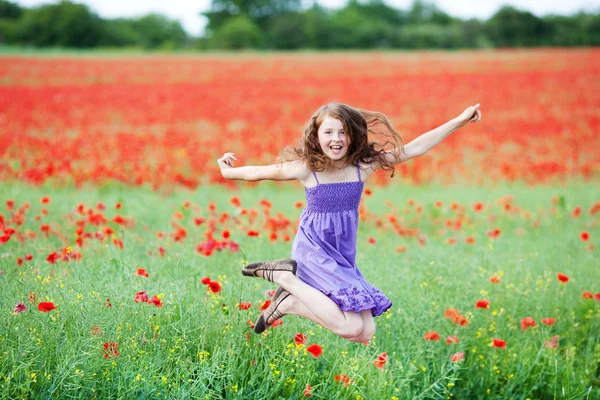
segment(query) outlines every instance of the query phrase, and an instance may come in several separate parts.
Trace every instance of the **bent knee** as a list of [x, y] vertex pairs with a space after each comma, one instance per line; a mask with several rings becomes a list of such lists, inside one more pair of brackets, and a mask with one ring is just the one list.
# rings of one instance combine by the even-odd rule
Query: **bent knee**
[[363, 331], [364, 326], [362, 320], [358, 320], [351, 323], [348, 323], [339, 328], [336, 333], [340, 336], [344, 338], [351, 338], [359, 336]]

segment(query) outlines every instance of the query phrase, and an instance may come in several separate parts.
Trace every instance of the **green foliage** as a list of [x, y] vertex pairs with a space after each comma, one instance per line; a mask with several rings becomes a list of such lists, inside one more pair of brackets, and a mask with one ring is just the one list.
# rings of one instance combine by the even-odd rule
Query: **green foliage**
[[235, 49], [258, 48], [262, 46], [264, 40], [264, 36], [260, 28], [248, 17], [242, 16], [233, 17], [217, 30], [211, 39], [209, 45], [211, 48], [230, 49]]
[[64, 1], [59, 3], [42, 6], [26, 10], [20, 22], [17, 32], [18, 39], [22, 43], [39, 47], [50, 46], [58, 46], [80, 48], [97, 46], [101, 41], [104, 27], [100, 18], [91, 12], [87, 6]]
[[[283, 324], [260, 336], [253, 333], [246, 320], [256, 321], [265, 291], [276, 285], [240, 275], [243, 254], [224, 250], [205, 257], [195, 251], [196, 244], [206, 239], [208, 221], [225, 213], [233, 217], [216, 224], [215, 239], [227, 228], [250, 261], [289, 257], [290, 242], [270, 242], [267, 235], [251, 238], [244, 234], [249, 220], [230, 205], [231, 192], [220, 187], [202, 187], [193, 192], [175, 191], [166, 196], [144, 188], [129, 188], [119, 185], [83, 189], [38, 187], [4, 182], [0, 187], [17, 205], [31, 204], [20, 230], [40, 233], [35, 240], [19, 241], [16, 236], [2, 246], [0, 285], [0, 398], [123, 398], [234, 398], [238, 399], [301, 398], [307, 383], [313, 387], [313, 398], [338, 399], [408, 399], [595, 399], [599, 398], [600, 302], [582, 299], [583, 290], [595, 290], [600, 274], [597, 250], [588, 252], [578, 236], [582, 226], [598, 219], [570, 219], [569, 212], [576, 204], [587, 210], [600, 196], [598, 188], [572, 182], [561, 188], [518, 184], [479, 187], [393, 185], [375, 190], [363, 203], [371, 216], [359, 226], [357, 263], [366, 278], [393, 301], [392, 309], [376, 319], [377, 331], [369, 346], [344, 340], [306, 319], [291, 315], [283, 317]], [[108, 206], [103, 213], [110, 221], [117, 214], [136, 220], [135, 226], [127, 229], [111, 221], [114, 236], [123, 240], [125, 247], [120, 251], [110, 239], [87, 239], [84, 248], [72, 247], [83, 254], [82, 260], [51, 264], [44, 259], [48, 253], [73, 243], [76, 221], [88, 218], [75, 212], [77, 203], [96, 210], [99, 201]], [[293, 204], [304, 196], [301, 189], [267, 182], [255, 187], [241, 185], [237, 193], [245, 210], [258, 210], [256, 225], [262, 227], [267, 216], [261, 213], [260, 198], [272, 200], [272, 214], [282, 213], [294, 221], [301, 212]], [[419, 246], [417, 237], [395, 234], [391, 225], [378, 226], [390, 213], [428, 238], [426, 246]], [[306, 346], [295, 346], [293, 337], [300, 332], [324, 349], [318, 360], [306, 353]], [[460, 328], [443, 317], [445, 308], [455, 307], [467, 316], [470, 325]], [[176, 223], [189, 233], [182, 243], [169, 239], [176, 210], [185, 216]], [[133, 302], [137, 291], [162, 296], [163, 307]], [[43, 314], [26, 299], [33, 291], [39, 301], [53, 301], [57, 309]], [[440, 232], [445, 221], [463, 216], [470, 222], [457, 231]], [[222, 283], [222, 292], [210, 295], [200, 281], [205, 275]], [[54, 234], [46, 239], [34, 217], [49, 209], [41, 222], [51, 224]], [[520, 211], [507, 211], [497, 201], [509, 192]], [[119, 355], [104, 358], [103, 343], [117, 342]], [[388, 354], [388, 362], [381, 371], [372, 363], [382, 351]], [[419, 222], [414, 224], [415, 208], [406, 205], [407, 198], [424, 208]], [[519, 321], [530, 315], [538, 325], [522, 331]], [[489, 346], [494, 336], [508, 341], [505, 350]], [[491, 225], [503, 231], [495, 241], [484, 234]], [[423, 335], [430, 330], [441, 334], [438, 342], [425, 341]], [[346, 387], [333, 378], [346, 373], [353, 382]], [[490, 309], [475, 309], [477, 299], [489, 299]], [[567, 207], [554, 209], [550, 199], [557, 195]], [[83, 231], [94, 235], [102, 229], [87, 222]], [[567, 273], [571, 279], [566, 285], [558, 282], [556, 272]], [[463, 362], [452, 364], [451, 354], [465, 351]], [[537, 229], [524, 214], [529, 211], [539, 216]], [[469, 206], [476, 201], [485, 203], [485, 211], [475, 212]], [[34, 258], [18, 267], [16, 259], [30, 253]], [[29, 309], [17, 314], [10, 312], [22, 301]], [[195, 226], [192, 215], [208, 219], [203, 226]], [[552, 327], [540, 323], [543, 317], [557, 318]], [[444, 343], [449, 334], [459, 337], [457, 345]], [[150, 277], [135, 276], [136, 268], [146, 268]], [[247, 311], [236, 307], [243, 300], [253, 304]], [[448, 235], [461, 238], [456, 245], [446, 244]], [[557, 335], [557, 349], [543, 345]], [[489, 282], [491, 274], [502, 277], [499, 285]], [[159, 245], [167, 249], [164, 258], [155, 254]], [[476, 243], [468, 246], [462, 239], [474, 235]], [[38, 199], [49, 195], [51, 203], [43, 206]], [[395, 253], [396, 246], [407, 245], [406, 253]], [[214, 201], [216, 212], [211, 215], [206, 206]], [[112, 206], [119, 200], [124, 206], [117, 211]], [[367, 237], [376, 237], [376, 245], [368, 244]], [[461, 205], [457, 211], [451, 207], [452, 200]], [[165, 233], [165, 239], [156, 238], [159, 231]], [[182, 206], [189, 199], [193, 207]], [[433, 206], [441, 198], [443, 206]]]
[[334, 10], [325, 8], [314, 2], [308, 9], [302, 9], [302, 0], [212, 0], [210, 10], [200, 13], [208, 19], [204, 37], [190, 38], [178, 21], [155, 13], [136, 18], [103, 19], [94, 14], [87, 6], [64, 0], [59, 3], [30, 8], [25, 8], [6, 0], [0, 0], [0, 44], [82, 48], [99, 47], [137, 47], [147, 49], [179, 49], [185, 47], [199, 49], [240, 49], [251, 48], [292, 50], [297, 49], [362, 49], [376, 48], [405, 49], [435, 48], [440, 49], [545, 46], [600, 46], [600, 11], [593, 13], [580, 12], [570, 16], [549, 15], [542, 17], [505, 5], [486, 21], [475, 19], [463, 20], [453, 17], [438, 9], [434, 2], [426, 0], [415, 0], [408, 10], [400, 10], [388, 5], [381, 0], [349, 0], [345, 6]]

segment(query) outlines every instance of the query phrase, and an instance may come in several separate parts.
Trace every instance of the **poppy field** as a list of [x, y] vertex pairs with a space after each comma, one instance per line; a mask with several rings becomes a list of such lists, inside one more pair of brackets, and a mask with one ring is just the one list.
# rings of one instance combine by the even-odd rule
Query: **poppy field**
[[[532, 49], [471, 52], [248, 54], [156, 56], [0, 56], [0, 398], [357, 399], [600, 399], [600, 79], [600, 49]], [[299, 138], [305, 123], [317, 108], [330, 100], [384, 112], [406, 142], [460, 114], [468, 106], [480, 102], [483, 120], [459, 129], [426, 155], [396, 166], [396, 175], [376, 174], [366, 184], [360, 207], [357, 264], [368, 280], [392, 299], [393, 307], [377, 319], [376, 336], [368, 343], [352, 343], [296, 316], [285, 316], [264, 334], [256, 335], [252, 328], [262, 309], [267, 308], [276, 286], [265, 281], [241, 276], [244, 263], [288, 257], [305, 199], [298, 182], [241, 182], [222, 179], [216, 161], [225, 151], [235, 152], [240, 165], [272, 164], [281, 150]]]

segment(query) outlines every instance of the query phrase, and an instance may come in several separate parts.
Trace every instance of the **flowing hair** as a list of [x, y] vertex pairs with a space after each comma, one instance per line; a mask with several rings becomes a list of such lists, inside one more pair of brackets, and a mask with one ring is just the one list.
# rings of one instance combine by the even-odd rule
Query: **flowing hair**
[[[352, 107], [342, 103], [332, 102], [319, 108], [305, 126], [303, 136], [298, 140], [296, 145], [287, 146], [282, 152], [277, 161], [280, 163], [288, 161], [301, 160], [312, 170], [316, 171], [331, 170], [334, 166], [333, 161], [322, 152], [318, 137], [318, 130], [327, 115], [340, 120], [349, 140], [349, 148], [345, 157], [346, 165], [355, 164], [360, 161], [367, 164], [378, 163], [383, 170], [391, 171], [391, 178], [395, 172], [395, 165], [399, 160], [391, 160], [385, 150], [397, 150], [399, 155], [403, 150], [403, 141], [398, 132], [394, 129], [385, 115], [381, 113]], [[382, 131], [376, 128], [382, 124], [386, 129]], [[375, 140], [369, 142], [369, 135]]]

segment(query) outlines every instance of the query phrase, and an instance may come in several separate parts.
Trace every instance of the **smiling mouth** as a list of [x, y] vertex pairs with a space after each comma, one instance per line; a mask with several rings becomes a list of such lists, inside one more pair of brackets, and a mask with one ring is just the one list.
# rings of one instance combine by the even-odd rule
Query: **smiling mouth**
[[330, 149], [335, 150], [341, 150], [342, 148], [342, 147], [340, 144], [339, 146], [337, 145], [333, 146], [330, 146]]

